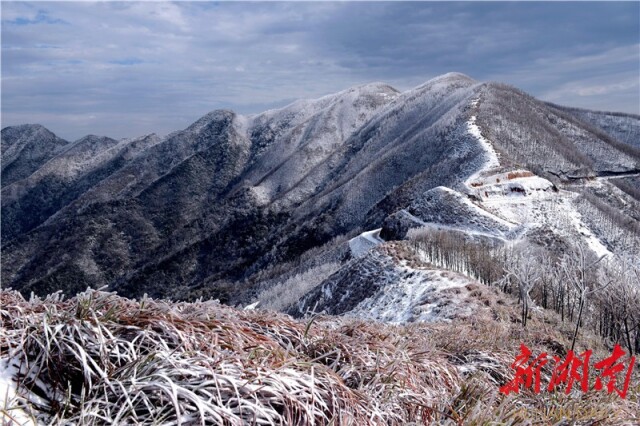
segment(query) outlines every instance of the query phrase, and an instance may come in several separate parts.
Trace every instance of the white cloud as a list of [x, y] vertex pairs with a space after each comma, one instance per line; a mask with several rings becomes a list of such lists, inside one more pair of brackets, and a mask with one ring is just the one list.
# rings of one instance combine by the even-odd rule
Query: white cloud
[[[37, 21], [38, 14], [46, 14], [48, 22], [20, 25], [2, 23], [2, 105], [3, 125], [37, 121], [68, 138], [76, 138], [88, 131], [117, 137], [176, 130], [215, 108], [230, 108], [245, 113], [256, 112], [301, 97], [315, 97], [369, 81], [386, 81], [403, 89], [419, 84], [440, 73], [458, 70], [479, 79], [494, 79], [510, 82], [548, 100], [567, 103], [588, 100], [611, 95], [613, 109], [632, 108], [634, 90], [617, 87], [629, 76], [610, 81], [606, 78], [638, 70], [638, 48], [605, 38], [592, 47], [582, 42], [578, 53], [571, 51], [577, 42], [553, 43], [541, 39], [529, 17], [509, 20], [509, 10], [533, 6], [504, 7], [482, 3], [474, 13], [461, 4], [401, 3], [246, 3], [78, 2], [26, 3], [2, 2], [3, 21]], [[633, 92], [625, 98], [619, 91]]]

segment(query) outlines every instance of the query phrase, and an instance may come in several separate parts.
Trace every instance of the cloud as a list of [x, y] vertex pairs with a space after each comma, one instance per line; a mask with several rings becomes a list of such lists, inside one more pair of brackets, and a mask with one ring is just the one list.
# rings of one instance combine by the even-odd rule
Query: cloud
[[112, 60], [108, 62], [108, 63], [116, 65], [129, 66], [131, 66], [141, 64], [145, 62], [138, 58], [122, 58], [124, 59]]
[[524, 63], [516, 69], [512, 69], [507, 73], [490, 76], [492, 80], [503, 81], [528, 90], [539, 98], [556, 103], [594, 109], [638, 113], [640, 109], [639, 56], [640, 44], [635, 43], [624, 46], [612, 47], [589, 54], [567, 55], [550, 51], [529, 63]]
[[68, 22], [63, 20], [50, 17], [46, 12], [42, 11], [38, 11], [34, 17], [32, 18], [20, 16], [12, 20], [7, 20], [3, 21], [3, 25], [16, 25], [21, 26], [25, 25], [46, 24], [64, 24], [68, 25]]
[[316, 97], [370, 81], [385, 81], [404, 90], [448, 71], [461, 71], [477, 79], [506, 81], [546, 100], [578, 106], [639, 112], [638, 92], [631, 82], [638, 77], [640, 34], [637, 3], [351, 3], [347, 2], [299, 3], [258, 3], [64, 2], [32, 3], [2, 2], [2, 126], [36, 121], [71, 140], [88, 133], [102, 133], [116, 138], [154, 132], [165, 133], [183, 128], [210, 110], [227, 107], [243, 113], [258, 112], [298, 98]]

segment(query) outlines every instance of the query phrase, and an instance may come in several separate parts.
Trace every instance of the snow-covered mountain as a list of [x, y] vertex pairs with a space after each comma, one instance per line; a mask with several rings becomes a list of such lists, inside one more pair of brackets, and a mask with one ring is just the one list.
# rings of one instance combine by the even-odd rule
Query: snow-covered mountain
[[2, 186], [7, 185], [27, 177], [65, 148], [68, 142], [59, 138], [42, 126], [38, 125], [21, 125], [23, 126], [8, 127], [2, 130], [1, 152], [2, 156]]
[[[69, 144], [36, 124], [2, 129], [2, 285], [42, 295], [60, 289], [71, 294], [102, 285], [130, 297], [148, 295], [181, 299], [213, 297], [230, 304], [249, 304], [270, 291], [288, 300], [278, 305], [299, 313], [314, 309], [373, 316], [380, 319], [428, 318], [443, 294], [473, 292], [474, 276], [425, 258], [431, 269], [409, 264], [396, 256], [427, 232], [444, 232], [475, 244], [505, 247], [527, 241], [562, 251], [563, 241], [581, 240], [598, 256], [640, 249], [639, 116], [569, 109], [541, 102], [514, 88], [496, 83], [481, 83], [459, 73], [449, 73], [402, 93], [383, 83], [366, 84], [318, 99], [298, 101], [283, 108], [245, 117], [226, 110], [212, 111], [184, 130], [162, 137], [151, 135], [117, 141], [106, 137], [88, 136]], [[481, 304], [472, 298], [446, 314], [454, 318]], [[394, 303], [407, 309], [389, 316]], [[297, 285], [300, 275], [311, 285]], [[285, 282], [291, 291], [280, 291]]]

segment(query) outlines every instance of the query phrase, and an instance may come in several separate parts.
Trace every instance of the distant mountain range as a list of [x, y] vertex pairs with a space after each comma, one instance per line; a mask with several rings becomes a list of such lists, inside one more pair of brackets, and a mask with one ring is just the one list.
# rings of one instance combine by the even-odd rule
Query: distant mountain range
[[[91, 135], [69, 143], [37, 124], [2, 129], [2, 286], [43, 295], [60, 289], [69, 294], [105, 286], [127, 297], [153, 296], [177, 299], [218, 298], [224, 303], [245, 305], [258, 300], [298, 315], [311, 310], [362, 315], [399, 322], [431, 316], [442, 280], [466, 286], [470, 278], [458, 270], [445, 276], [413, 266], [402, 243], [431, 229], [494, 246], [522, 241], [553, 251], [580, 240], [596, 254], [640, 252], [640, 116], [581, 110], [544, 103], [508, 85], [478, 82], [462, 74], [449, 73], [403, 93], [384, 83], [363, 85], [317, 99], [298, 101], [283, 108], [245, 117], [228, 110], [212, 111], [185, 129], [161, 138], [155, 134], [120, 140]], [[420, 292], [410, 292], [420, 282]]]

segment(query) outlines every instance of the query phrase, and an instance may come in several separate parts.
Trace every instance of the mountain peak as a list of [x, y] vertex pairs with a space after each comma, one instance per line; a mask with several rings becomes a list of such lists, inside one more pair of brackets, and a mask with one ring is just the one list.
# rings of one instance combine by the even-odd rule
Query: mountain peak
[[45, 135], [50, 136], [56, 137], [55, 134], [41, 124], [33, 123], [35, 124], [24, 124], [12, 126], [8, 126], [2, 129], [2, 135], [3, 141], [7, 141], [12, 140], [26, 134], [32, 134], [41, 133]]
[[100, 142], [106, 140], [114, 140], [111, 138], [106, 136], [102, 136], [93, 134], [88, 134], [75, 141], [74, 140], [74, 144], [81, 143], [93, 143]]
[[417, 87], [423, 87], [437, 84], [448, 83], [446, 84], [458, 82], [463, 83], [468, 83], [472, 84], [478, 82], [467, 75], [457, 72], [450, 72], [445, 74], [440, 75], [428, 80], [424, 83]]
[[2, 183], [3, 187], [30, 175], [67, 146], [69, 142], [60, 138], [40, 124], [25, 124], [6, 127], [1, 131], [2, 139], [1, 145], [2, 159]]
[[3, 131], [3, 132], [10, 129], [18, 131], [23, 131], [32, 129], [36, 130], [43, 129], [47, 130], [43, 125], [36, 123], [24, 123], [26, 124], [22, 124], [11, 126], [7, 126], [1, 130]]
[[349, 89], [349, 91], [370, 92], [376, 92], [374, 93], [384, 92], [401, 93], [397, 89], [387, 83], [381, 82], [372, 82], [354, 86]]
[[457, 72], [449, 72], [434, 78], [433, 80], [442, 79], [461, 79], [475, 81], [474, 79], [467, 75], [463, 73]]
[[211, 123], [215, 121], [225, 120], [229, 120], [236, 116], [235, 112], [229, 109], [216, 109], [206, 114], [190, 125], [187, 130], [194, 132], [198, 132]]

